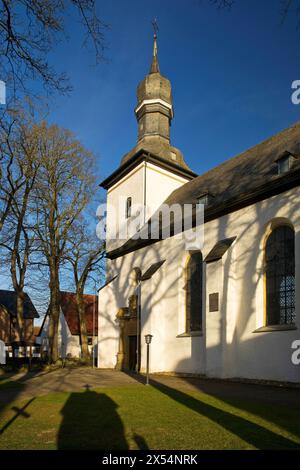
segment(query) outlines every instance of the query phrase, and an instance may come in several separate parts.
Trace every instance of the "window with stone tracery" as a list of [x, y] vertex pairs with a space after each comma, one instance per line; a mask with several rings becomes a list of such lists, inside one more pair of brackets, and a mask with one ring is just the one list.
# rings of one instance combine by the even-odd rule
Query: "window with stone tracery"
[[203, 290], [202, 286], [203, 272], [203, 260], [201, 252], [198, 252], [191, 254], [186, 267], [186, 331], [189, 332], [202, 331], [202, 310]]
[[287, 225], [282, 225], [273, 229], [267, 240], [265, 250], [265, 268], [266, 290], [266, 321], [267, 325], [283, 325], [295, 323], [295, 234], [293, 228]]

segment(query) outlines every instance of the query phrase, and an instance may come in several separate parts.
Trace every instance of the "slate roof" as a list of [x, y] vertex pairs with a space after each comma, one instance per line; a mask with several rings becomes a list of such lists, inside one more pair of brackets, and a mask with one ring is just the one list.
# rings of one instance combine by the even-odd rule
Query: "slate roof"
[[[140, 163], [144, 161], [147, 162], [152, 163], [187, 179], [190, 180], [198, 175], [195, 173], [184, 163], [183, 156], [180, 157], [180, 151], [174, 147], [173, 147], [168, 144], [161, 146], [154, 145], [152, 154], [148, 145], [144, 148], [142, 147], [143, 141], [141, 140], [136, 147], [126, 154], [122, 159], [120, 167], [104, 180], [99, 185], [105, 189], [108, 189], [135, 168]], [[179, 159], [178, 164], [171, 160], [170, 151], [176, 152]], [[159, 139], [158, 138], [156, 142], [157, 144]]]
[[[75, 293], [61, 291], [60, 294], [61, 308], [69, 328], [72, 335], [79, 335], [79, 321], [77, 308], [76, 295]], [[93, 295], [84, 294], [85, 311], [85, 315], [87, 328], [87, 334], [92, 337], [93, 331], [93, 321], [94, 307], [95, 309], [95, 335], [99, 334], [98, 333], [98, 317], [97, 313], [98, 309], [97, 304], [97, 296]]]
[[[230, 159], [209, 171], [195, 178], [172, 193], [165, 202], [169, 204], [174, 203], [196, 203], [199, 196], [207, 191], [212, 194], [209, 205], [215, 206], [225, 201], [243, 194], [252, 191], [265, 184], [282, 178], [282, 175], [278, 175], [277, 165], [276, 161], [288, 151], [296, 156], [300, 156], [300, 122], [295, 124], [261, 143]], [[300, 169], [300, 158], [297, 158], [291, 171]]]
[[[190, 203], [196, 204], [200, 196], [206, 193], [210, 195], [208, 204], [205, 210], [205, 221], [211, 220], [238, 209], [284, 191], [300, 184], [300, 121], [270, 138], [203, 174], [196, 177], [171, 193], [164, 203], [169, 205], [177, 203], [181, 205]], [[107, 254], [108, 258], [115, 258], [153, 243], [158, 240], [130, 239], [121, 247]], [[278, 174], [277, 160], [284, 156], [288, 151], [296, 157], [292, 167], [289, 172], [281, 175]]]
[[[16, 316], [16, 299], [17, 299], [15, 291], [4, 290], [0, 290], [0, 307], [3, 306], [12, 316]], [[24, 319], [39, 318], [39, 315], [27, 293], [25, 293], [24, 304]]]

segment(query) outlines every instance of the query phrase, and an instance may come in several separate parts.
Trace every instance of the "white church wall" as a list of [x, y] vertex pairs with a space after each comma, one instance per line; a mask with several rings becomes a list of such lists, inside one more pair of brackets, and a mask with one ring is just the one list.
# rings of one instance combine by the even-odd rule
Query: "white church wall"
[[206, 265], [206, 297], [207, 301], [206, 304], [209, 305], [209, 295], [216, 293], [219, 295], [219, 311], [209, 312], [209, 306], [206, 310], [206, 375], [214, 377], [221, 377], [224, 371], [222, 362], [224, 333], [225, 331], [224, 325], [222, 289], [223, 283], [223, 265], [222, 260], [220, 260]]
[[[127, 197], [132, 197], [132, 204], [144, 204], [144, 164], [142, 163], [133, 170], [108, 190], [107, 195], [107, 203], [108, 207], [113, 207], [115, 212], [112, 214], [108, 211], [106, 224], [107, 236], [107, 249], [111, 250], [115, 249], [123, 244], [125, 240], [118, 240], [118, 230], [117, 232], [117, 238], [114, 240], [114, 230], [116, 221], [119, 220], [120, 211], [123, 211], [122, 216], [125, 223], [125, 217], [126, 201]], [[123, 204], [119, 204], [121, 200]]]
[[142, 307], [142, 369], [145, 368], [146, 350], [144, 335], [150, 332], [153, 336], [151, 347], [151, 364], [152, 370], [157, 372], [172, 371], [188, 371], [200, 374], [204, 369], [204, 362], [198, 360], [203, 342], [203, 338], [194, 338], [181, 336], [185, 331], [184, 315], [178, 315], [180, 298], [177, 292], [184, 288], [180, 274], [179, 266], [181, 262], [181, 243], [173, 238], [152, 246], [153, 255], [151, 262], [147, 258], [144, 267], [145, 271], [151, 263], [161, 260], [167, 260], [149, 281], [145, 281], [143, 286]]
[[[119, 215], [125, 217], [126, 201], [127, 197], [131, 197], [133, 206], [137, 204], [143, 207], [147, 206], [147, 212], [145, 215], [145, 222], [173, 191], [188, 181], [188, 180], [169, 171], [163, 169], [158, 166], [148, 162], [143, 162], [135, 168], [108, 190], [107, 197], [107, 201], [108, 207], [114, 207], [114, 215], [108, 211], [107, 220], [107, 249], [110, 251], [117, 248], [123, 244], [125, 240], [113, 239], [115, 220], [119, 220]], [[134, 209], [132, 215], [135, 216]], [[117, 231], [117, 239], [119, 232]]]
[[[205, 319], [206, 299], [204, 294], [203, 298], [202, 309], [203, 313], [202, 334], [201, 336], [188, 336], [185, 334], [186, 330], [186, 317], [185, 313], [186, 307], [186, 285], [185, 270], [190, 256], [189, 252], [185, 250], [181, 243], [177, 250], [179, 251], [179, 258], [177, 292], [178, 299], [176, 309], [177, 307], [177, 332], [173, 336], [175, 354], [172, 356], [174, 360], [174, 364], [168, 364], [168, 368], [173, 367], [174, 371], [183, 373], [185, 372], [199, 374], [204, 374], [206, 369], [205, 333]], [[205, 292], [205, 285], [206, 283], [204, 271], [203, 276], [203, 292]], [[171, 267], [175, 272], [175, 267]]]
[[[260, 379], [300, 381], [300, 370], [291, 363], [291, 343], [299, 337], [299, 297], [300, 281], [299, 264], [300, 256], [299, 235], [300, 231], [299, 216], [300, 190], [298, 188], [266, 200], [229, 216], [227, 224], [233, 235], [237, 234], [235, 249], [236, 253], [235, 296], [230, 295], [227, 305], [227, 315], [231, 315], [231, 308], [236, 314], [236, 323], [234, 333], [231, 337], [231, 342], [227, 341], [227, 353], [231, 360], [227, 362], [227, 375], [232, 376], [230, 369], [231, 364], [235, 364], [234, 376]], [[298, 330], [257, 333], [253, 332], [265, 324], [265, 312], [263, 258], [263, 250], [267, 227], [270, 222], [277, 219], [290, 221], [294, 227], [296, 236], [296, 323]]]
[[[177, 336], [185, 331], [179, 328], [179, 322], [184, 326], [184, 308], [180, 313], [180, 317], [176, 314], [179, 310], [179, 301], [178, 290], [185, 290], [180, 275], [182, 271], [178, 269], [182, 256], [182, 242], [173, 238], [154, 244], [146, 248], [109, 262], [109, 268], [110, 276], [119, 273], [117, 280], [110, 284], [99, 293], [99, 367], [112, 367], [116, 362], [116, 355], [118, 344], [118, 327], [112, 323], [111, 318], [105, 319], [110, 311], [115, 318], [118, 308], [127, 306], [127, 300], [130, 294], [128, 284], [130, 273], [134, 267], [139, 267], [143, 273], [154, 263], [166, 259], [165, 263], [150, 280], [144, 282], [142, 286], [141, 333], [142, 361], [141, 366], [144, 370], [146, 361], [144, 335], [149, 333], [153, 335], [151, 347], [151, 363], [154, 371], [161, 372], [172, 370], [183, 371], [194, 373], [204, 373], [205, 366], [204, 341], [202, 337], [193, 338], [189, 337]], [[108, 345], [100, 354], [102, 336]], [[105, 333], [102, 329], [105, 324]]]
[[[153, 341], [151, 345], [151, 371], [164, 372], [180, 372], [205, 374], [217, 377], [237, 377], [275, 380], [300, 381], [300, 369], [291, 362], [291, 343], [300, 336], [300, 187], [281, 194], [205, 224], [205, 239], [203, 251], [203, 259], [218, 241], [232, 236], [237, 239], [220, 261], [206, 266], [206, 305], [203, 318], [203, 336], [193, 337], [179, 336], [184, 324], [185, 313], [182, 272], [184, 260], [188, 254], [182, 242], [172, 238], [156, 243], [120, 258], [110, 261], [110, 275], [119, 273], [117, 289], [111, 288], [102, 303], [102, 308], [107, 316], [115, 315], [117, 306], [126, 306], [128, 289], [127, 284], [128, 276], [133, 267], [139, 267], [143, 273], [154, 262], [166, 259], [164, 264], [151, 279], [143, 284], [142, 293], [142, 367], [145, 366], [144, 334], [149, 333], [153, 334]], [[262, 246], [268, 224], [276, 218], [285, 218], [293, 224], [296, 236], [296, 320], [297, 330], [257, 333], [253, 332], [264, 324], [264, 290], [263, 255]], [[113, 364], [117, 349], [118, 330], [115, 326], [107, 328], [108, 336], [114, 335], [114, 348], [107, 347], [105, 363]], [[208, 312], [208, 294], [219, 291], [219, 312]]]
[[145, 190], [146, 194], [146, 206], [149, 207], [148, 217], [150, 217], [174, 190], [185, 184], [188, 180], [182, 177], [161, 168], [156, 165], [146, 162], [146, 186]]
[[236, 327], [238, 320], [238, 300], [236, 290], [237, 290], [238, 268], [236, 256], [236, 243], [233, 243], [231, 248], [222, 258], [223, 270], [222, 303], [220, 304], [222, 309], [224, 333], [223, 338], [222, 365], [222, 377], [237, 377], [236, 364], [236, 360], [235, 362], [237, 352], [236, 345]]

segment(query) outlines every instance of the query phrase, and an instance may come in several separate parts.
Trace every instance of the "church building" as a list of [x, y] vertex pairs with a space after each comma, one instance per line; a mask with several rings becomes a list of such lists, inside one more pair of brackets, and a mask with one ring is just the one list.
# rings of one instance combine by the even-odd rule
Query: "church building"
[[[107, 258], [107, 275], [105, 284], [99, 291], [98, 332], [98, 367], [125, 370], [145, 371], [146, 365], [145, 335], [152, 335], [150, 350], [150, 372], [195, 374], [215, 378], [239, 378], [295, 382], [300, 382], [300, 365], [295, 364], [292, 358], [296, 341], [300, 339], [300, 122], [199, 176], [189, 167], [180, 150], [170, 144], [170, 127], [174, 115], [171, 82], [160, 73], [155, 35], [152, 61], [149, 73], [138, 85], [135, 113], [138, 125], [138, 138], [136, 146], [122, 157], [119, 167], [100, 184], [107, 192], [106, 242]], [[152, 217], [159, 212], [163, 204], [185, 206], [204, 206], [204, 240], [200, 248], [187, 248], [184, 238], [173, 232], [171, 219], [169, 236], [162, 238], [160, 226], [158, 238], [134, 236], [150, 225]], [[125, 238], [120, 236], [120, 226], [115, 222], [123, 217], [125, 225], [136, 219], [136, 206], [146, 208], [132, 232]]]

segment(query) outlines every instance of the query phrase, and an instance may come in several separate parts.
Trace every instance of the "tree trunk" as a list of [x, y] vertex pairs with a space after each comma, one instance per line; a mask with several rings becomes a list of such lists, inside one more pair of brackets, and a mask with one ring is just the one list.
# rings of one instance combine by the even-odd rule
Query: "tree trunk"
[[79, 319], [80, 339], [81, 347], [82, 359], [87, 360], [89, 359], [89, 351], [88, 346], [87, 329], [85, 315], [85, 308], [83, 296], [83, 293], [77, 290], [76, 295], [78, 313]]
[[25, 321], [24, 320], [24, 294], [23, 290], [24, 288], [26, 271], [29, 257], [30, 247], [28, 236], [25, 233], [25, 239], [23, 249], [23, 259], [21, 262], [20, 251], [21, 235], [24, 221], [27, 209], [29, 196], [34, 180], [26, 183], [20, 211], [18, 210], [15, 212], [18, 214], [13, 248], [11, 254], [10, 267], [12, 282], [16, 294], [17, 332], [18, 330], [19, 341], [26, 340], [26, 334], [24, 330]]
[[21, 341], [26, 340], [25, 324], [24, 319], [24, 292], [20, 290], [16, 290], [16, 304], [17, 324], [17, 328], [18, 338], [17, 340]]
[[58, 359], [58, 331], [60, 310], [59, 279], [59, 274], [58, 269], [56, 263], [50, 262], [50, 304], [49, 339], [49, 358], [51, 362], [55, 363]]

